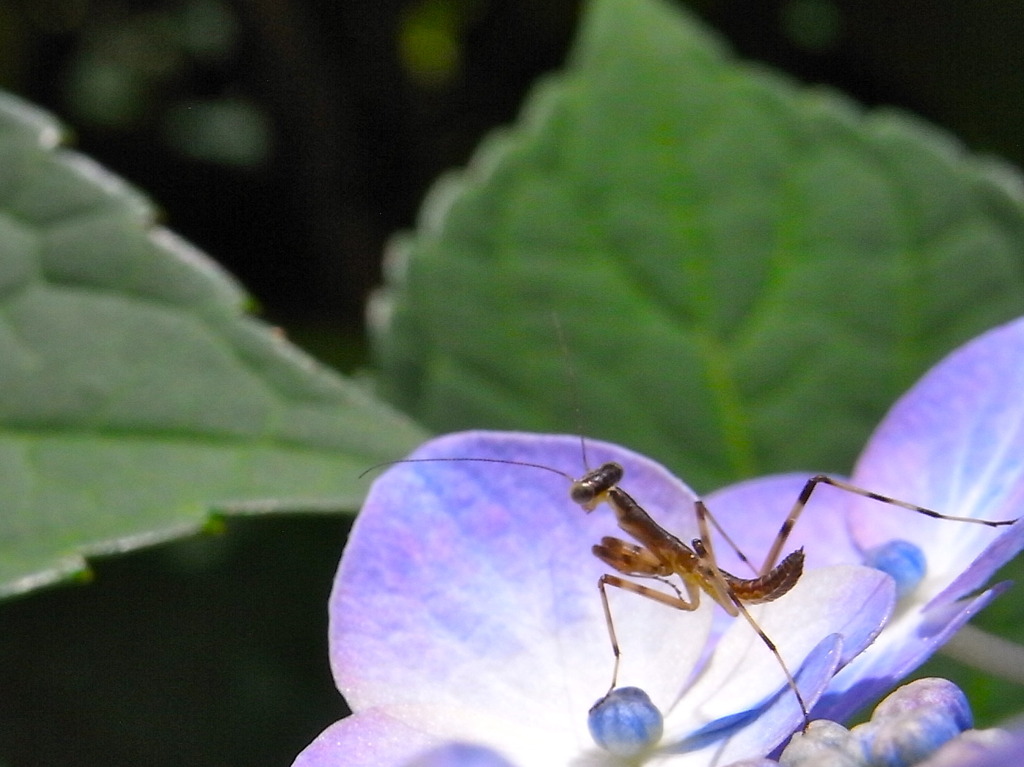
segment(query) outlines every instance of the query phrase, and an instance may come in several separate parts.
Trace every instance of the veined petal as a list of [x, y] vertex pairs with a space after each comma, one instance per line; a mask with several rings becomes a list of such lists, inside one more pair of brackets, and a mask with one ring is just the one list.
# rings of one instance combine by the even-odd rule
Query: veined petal
[[[292, 767], [335, 767], [342, 763], [347, 767], [382, 767], [386, 765], [397, 767], [412, 763], [421, 755], [453, 742], [470, 742], [492, 749], [516, 765], [549, 764], [566, 764], [579, 752], [566, 743], [563, 733], [557, 731], [557, 725], [540, 729], [529, 727], [514, 719], [491, 717], [483, 713], [464, 708], [452, 708], [445, 705], [420, 704], [371, 709], [356, 713], [328, 727], [295, 760]], [[465, 733], [474, 733], [476, 737], [470, 740]], [[603, 767], [599, 760], [593, 767]]]
[[[775, 644], [791, 672], [797, 668], [813, 647], [831, 633], [844, 637], [844, 651], [839, 663], [844, 663], [871, 642], [891, 613], [894, 596], [892, 580], [878, 571], [858, 566], [844, 565], [808, 571], [788, 594], [773, 602], [748, 607], [751, 616]], [[741, 617], [737, 617], [720, 641], [709, 664], [686, 695], [691, 715], [709, 721], [738, 710], [751, 708], [786, 684], [785, 675], [778, 662], [763, 641]]]
[[[852, 480], [858, 485], [947, 514], [999, 520], [1016, 518], [1024, 513], [1024, 365], [1024, 318], [987, 332], [946, 357], [897, 402], [871, 438], [855, 469]], [[923, 548], [930, 564], [924, 591], [934, 595], [999, 536], [999, 531], [984, 526], [934, 520], [901, 509], [868, 508], [870, 501], [851, 501], [851, 523], [857, 540], [864, 548], [896, 538], [909, 539]]]
[[[1018, 320], [988, 332], [949, 355], [895, 404], [871, 439], [856, 468], [852, 482], [862, 487], [951, 515], [998, 520], [1018, 518], [1024, 511], [1024, 372], [1024, 320]], [[923, 551], [928, 564], [924, 580], [898, 605], [897, 613], [875, 644], [838, 675], [814, 714], [839, 720], [887, 689], [922, 662], [997, 594], [998, 588], [972, 598], [963, 598], [981, 588], [996, 570], [1024, 547], [1024, 523], [997, 529], [969, 523], [939, 520], [852, 496], [845, 500], [853, 535], [864, 548], [896, 539], [909, 540]]]
[[[830, 665], [821, 664], [816, 676], [806, 669], [800, 689], [808, 706], [812, 706], [836, 668], [847, 662], [873, 640], [891, 612], [894, 598], [892, 578], [869, 568], [847, 565], [814, 569], [806, 573], [788, 594], [773, 602], [748, 608], [758, 625], [777, 646], [790, 672], [795, 674], [815, 648], [830, 634], [843, 639], [833, 650], [837, 654]], [[730, 761], [764, 754], [799, 725], [803, 717], [776, 657], [743, 618], [738, 616], [719, 642], [707, 666], [666, 717], [666, 742], [678, 741], [709, 723], [739, 712], [767, 708], [781, 690], [782, 705], [774, 707], [771, 716], [758, 715], [725, 740], [710, 744], [708, 753], [727, 753]]]
[[371, 709], [338, 721], [326, 729], [296, 757], [292, 767], [337, 767], [342, 754], [346, 767], [379, 767], [383, 765], [399, 765], [442, 741], [432, 734], [410, 727], [382, 710]]
[[1024, 518], [1008, 528], [1003, 528], [996, 539], [985, 548], [981, 554], [942, 591], [928, 603], [928, 607], [935, 607], [955, 600], [984, 586], [995, 572], [1024, 548]]
[[874, 643], [835, 676], [827, 692], [814, 708], [814, 717], [843, 721], [890, 689], [927, 659], [958, 630], [994, 598], [1003, 589], [996, 587], [970, 599], [937, 607], [925, 613], [921, 606], [897, 613]]
[[[729, 537], [749, 560], [754, 569], [743, 563], [719, 534], [711, 533], [715, 543], [715, 555], [721, 567], [740, 577], [755, 577], [787, 516], [794, 506], [803, 487], [812, 474], [771, 475], [743, 481], [713, 492], [705, 498], [706, 505]], [[802, 546], [805, 556], [805, 571], [830, 564], [861, 564], [861, 556], [851, 540], [845, 521], [845, 506], [834, 503], [836, 488], [819, 486], [781, 551], [782, 557]], [[732, 624], [733, 619], [722, 611], [716, 611], [712, 629], [712, 644]]]
[[[355, 712], [378, 707], [407, 716], [423, 715], [427, 708], [470, 709], [481, 716], [506, 717], [527, 727], [556, 731], [577, 748], [590, 747], [585, 713], [609, 685], [613, 659], [596, 582], [604, 567], [589, 551], [602, 535], [618, 534], [611, 511], [601, 507], [588, 515], [568, 499], [568, 479], [534, 468], [496, 463], [449, 460], [396, 464], [376, 481], [351, 534], [330, 601], [331, 660], [338, 685]], [[691, 673], [705, 644], [711, 611], [680, 612], [632, 594], [613, 592], [610, 596], [623, 656], [619, 680], [644, 687], [659, 707], [667, 707]], [[474, 432], [439, 438], [422, 447], [412, 458], [480, 458], [534, 462], [574, 474], [582, 473], [579, 438], [500, 433]], [[626, 468], [625, 484], [650, 513], [670, 526], [692, 523], [692, 492], [657, 464], [622, 449], [588, 441], [588, 454], [593, 462], [616, 460]], [[474, 741], [471, 730], [449, 735]], [[426, 727], [426, 723], [405, 718], [406, 724]]]
[[[707, 764], [731, 764], [737, 760], [756, 759], [769, 752], [797, 729], [804, 717], [792, 689], [786, 686], [753, 708], [735, 713], [711, 722], [676, 742], [666, 740], [663, 751], [672, 754], [671, 767], [700, 767]], [[823, 638], [793, 675], [804, 699], [814, 700], [826, 687], [838, 664], [842, 651], [842, 638], [835, 634]]]

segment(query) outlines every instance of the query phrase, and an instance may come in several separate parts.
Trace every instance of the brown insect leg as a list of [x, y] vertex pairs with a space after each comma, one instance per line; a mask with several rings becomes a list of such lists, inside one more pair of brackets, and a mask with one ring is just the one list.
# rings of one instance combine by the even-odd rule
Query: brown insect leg
[[621, 652], [614, 627], [614, 623], [605, 586], [612, 586], [638, 595], [680, 610], [695, 611], [699, 605], [700, 590], [696, 587], [686, 584], [689, 601], [684, 597], [675, 585], [655, 575], [645, 575], [641, 573], [630, 573], [638, 577], [652, 577], [666, 584], [676, 592], [674, 596], [611, 574], [604, 574], [599, 579], [598, 584], [614, 659], [613, 676], [608, 692], [616, 688]]
[[760, 574], [763, 575], [774, 567], [787, 540], [816, 487], [821, 484], [827, 484], [841, 490], [879, 502], [922, 514], [931, 518], [985, 525], [991, 527], [1007, 526], [1015, 523], [1016, 519], [996, 521], [942, 514], [933, 510], [913, 504], [859, 487], [842, 480], [832, 478], [826, 475], [818, 475], [809, 479], [805, 484], [788, 516], [781, 526], [761, 568]]
[[[803, 716], [805, 730], [810, 723], [809, 710], [793, 676], [774, 643], [753, 618], [742, 601], [725, 579], [713, 558], [711, 550], [701, 539], [693, 540], [694, 550], [700, 562], [702, 574], [706, 576], [709, 583], [718, 591], [724, 592], [735, 608], [735, 613], [742, 616], [773, 655], [784, 673], [789, 686], [796, 698]], [[700, 511], [698, 507], [698, 516], [700, 519]], [[698, 501], [699, 506], [703, 505]]]

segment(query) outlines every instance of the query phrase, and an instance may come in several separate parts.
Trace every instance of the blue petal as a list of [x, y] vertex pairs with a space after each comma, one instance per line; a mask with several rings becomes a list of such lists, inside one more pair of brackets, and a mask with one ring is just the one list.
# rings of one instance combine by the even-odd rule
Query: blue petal
[[869, 648], [837, 673], [825, 694], [814, 708], [815, 717], [844, 721], [868, 703], [885, 693], [928, 658], [958, 630], [1003, 589], [996, 587], [974, 598], [932, 609], [927, 616], [916, 611], [897, 616]]
[[1010, 527], [1003, 529], [993, 541], [942, 591], [934, 597], [929, 607], [944, 605], [975, 591], [985, 585], [996, 571], [1019, 553], [1024, 547], [1024, 518]]
[[[785, 686], [769, 698], [755, 707], [714, 720], [663, 749], [669, 753], [687, 753], [709, 748], [726, 762], [765, 754], [793, 732], [804, 719], [791, 688]], [[842, 655], [842, 640], [837, 634], [823, 639], [808, 656], [795, 675], [796, 683], [806, 701], [815, 701], [826, 686]]]
[[501, 755], [489, 748], [472, 744], [460, 743], [451, 743], [431, 749], [419, 755], [406, 763], [404, 767], [515, 767]]

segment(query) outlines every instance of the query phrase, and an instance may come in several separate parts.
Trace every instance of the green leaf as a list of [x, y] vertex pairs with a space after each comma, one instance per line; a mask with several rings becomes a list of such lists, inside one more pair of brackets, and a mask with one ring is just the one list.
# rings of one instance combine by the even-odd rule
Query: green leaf
[[[748, 475], [781, 470], [848, 471], [871, 430], [889, 405], [930, 365], [957, 345], [1024, 310], [1024, 196], [1015, 171], [966, 154], [953, 139], [901, 112], [864, 111], [828, 90], [806, 88], [731, 58], [720, 43], [690, 19], [657, 0], [594, 0], [566, 70], [535, 87], [517, 124], [486, 139], [467, 169], [438, 181], [425, 204], [415, 233], [396, 240], [391, 248], [387, 286], [374, 303], [375, 345], [390, 399], [439, 431], [481, 426], [577, 432], [612, 439], [660, 460], [702, 491]], [[563, 328], [569, 352], [563, 353], [552, 314]]]
[[62, 148], [62, 129], [51, 117], [9, 96], [0, 95], [0, 514], [0, 595], [19, 593], [83, 570], [86, 556], [123, 550], [196, 531], [215, 513], [356, 508], [366, 487], [358, 472], [379, 461], [399, 457], [424, 437], [412, 423], [304, 355], [273, 329], [245, 316], [246, 298], [235, 282], [199, 251], [155, 223], [154, 209], [143, 196], [80, 154]]

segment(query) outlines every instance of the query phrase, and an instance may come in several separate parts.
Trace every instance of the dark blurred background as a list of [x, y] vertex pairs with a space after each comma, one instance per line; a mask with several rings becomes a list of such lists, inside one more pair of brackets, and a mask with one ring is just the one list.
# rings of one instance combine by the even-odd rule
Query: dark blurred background
[[[228, 266], [257, 298], [267, 316], [305, 339], [309, 332], [349, 365], [360, 358], [337, 339], [358, 344], [364, 297], [378, 279], [381, 245], [392, 231], [411, 226], [424, 191], [441, 170], [464, 163], [483, 132], [513, 119], [532, 81], [563, 63], [580, 6], [567, 0], [149, 0], [0, 0], [0, 85], [53, 111], [74, 129], [79, 147], [145, 190], [164, 208], [169, 224]], [[808, 83], [829, 83], [866, 104], [898, 104], [952, 130], [974, 149], [1024, 160], [1024, 4], [1012, 0], [966, 5], [949, 0], [904, 4], [871, 0], [706, 1], [688, 3], [744, 57], [768, 63]]]
[[[389, 233], [412, 226], [421, 196], [439, 171], [464, 163], [483, 133], [513, 119], [531, 82], [564, 62], [580, 3], [559, 0], [0, 0], [0, 86], [53, 111], [72, 127], [78, 147], [152, 195], [172, 227], [226, 265], [256, 297], [261, 314], [329, 363], [348, 371], [366, 362], [361, 313], [367, 292], [379, 279], [380, 253]], [[157, 548], [97, 565], [94, 582], [86, 587], [65, 586], [0, 607], [0, 765], [281, 765], [344, 710], [330, 682], [326, 659], [325, 599], [347, 528], [338, 518], [233, 521], [222, 535]], [[878, 0], [708, 0], [686, 4], [727, 39], [740, 56], [769, 64], [806, 83], [833, 85], [863, 103], [900, 105], [954, 132], [972, 149], [1024, 163], [1024, 4], [1011, 0], [966, 5], [959, 0], [901, 4]]]

